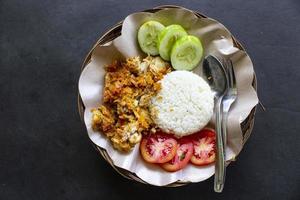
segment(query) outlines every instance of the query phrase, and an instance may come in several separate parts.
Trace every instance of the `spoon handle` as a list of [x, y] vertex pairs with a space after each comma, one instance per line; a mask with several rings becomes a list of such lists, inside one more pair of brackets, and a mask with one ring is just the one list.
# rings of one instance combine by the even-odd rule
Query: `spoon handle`
[[225, 178], [225, 158], [224, 147], [222, 129], [222, 118], [221, 107], [222, 97], [217, 100], [217, 101], [215, 109], [216, 115], [216, 139], [217, 143], [216, 147], [216, 157], [215, 170], [214, 189], [215, 192], [222, 192], [224, 186]]

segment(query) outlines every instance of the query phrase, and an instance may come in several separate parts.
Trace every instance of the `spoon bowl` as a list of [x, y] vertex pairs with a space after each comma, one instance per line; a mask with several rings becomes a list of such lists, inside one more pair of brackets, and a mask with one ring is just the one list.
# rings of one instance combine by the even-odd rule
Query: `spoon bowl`
[[209, 55], [204, 59], [203, 66], [203, 70], [204, 76], [207, 80], [208, 84], [209, 84], [213, 92], [214, 92], [215, 98], [217, 98], [225, 94], [227, 85], [227, 79], [226, 75], [225, 70], [222, 64], [215, 56]]

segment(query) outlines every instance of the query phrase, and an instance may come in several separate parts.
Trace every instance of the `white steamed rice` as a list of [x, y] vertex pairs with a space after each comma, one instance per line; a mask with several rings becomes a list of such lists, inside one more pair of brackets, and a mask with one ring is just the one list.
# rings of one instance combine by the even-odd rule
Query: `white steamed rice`
[[164, 77], [161, 81], [162, 88], [156, 96], [152, 98], [150, 110], [151, 110], [151, 116], [158, 127], [165, 132], [175, 134], [175, 136], [180, 137], [194, 133], [205, 127], [210, 120], [213, 114], [214, 100], [213, 94], [208, 84], [199, 76], [191, 72], [185, 71], [174, 71], [164, 76]]

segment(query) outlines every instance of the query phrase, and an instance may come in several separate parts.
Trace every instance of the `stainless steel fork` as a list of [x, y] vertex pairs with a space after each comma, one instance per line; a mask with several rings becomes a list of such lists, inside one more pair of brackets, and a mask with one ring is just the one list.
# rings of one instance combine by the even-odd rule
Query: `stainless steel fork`
[[[223, 64], [225, 68], [226, 72], [227, 80], [227, 86], [228, 84], [227, 90], [223, 98], [223, 99], [221, 107], [223, 113], [222, 118], [221, 132], [222, 132], [224, 155], [226, 157], [225, 150], [227, 143], [227, 132], [228, 114], [231, 106], [236, 99], [237, 97], [237, 91], [236, 80], [232, 62], [231, 60], [225, 60], [225, 58], [220, 58], [220, 60]], [[217, 186], [215, 183], [215, 191], [218, 192], [222, 192], [222, 191], [224, 187], [226, 174], [226, 159], [225, 157], [224, 159], [224, 167], [225, 165], [223, 172], [219, 181], [222, 181], [217, 184]]]
[[226, 94], [223, 99], [222, 106], [223, 114], [222, 125], [223, 139], [225, 148], [227, 141], [227, 128], [228, 114], [231, 106], [236, 99], [237, 97], [237, 90], [235, 74], [233, 67], [232, 61], [230, 59], [227, 61], [225, 61], [226, 68], [228, 79], [228, 90]]

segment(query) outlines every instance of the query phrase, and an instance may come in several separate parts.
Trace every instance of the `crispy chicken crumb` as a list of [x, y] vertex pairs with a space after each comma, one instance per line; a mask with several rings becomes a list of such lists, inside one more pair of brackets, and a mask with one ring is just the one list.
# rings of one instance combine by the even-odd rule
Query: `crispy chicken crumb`
[[115, 148], [121, 151], [128, 152], [133, 148], [135, 144], [139, 143], [142, 137], [142, 134], [150, 131], [155, 133], [155, 125], [150, 116], [149, 105], [150, 107], [151, 98], [162, 88], [159, 82], [163, 77], [163, 76], [171, 71], [170, 65], [159, 57], [148, 56], [142, 60], [138, 57], [128, 58], [125, 62], [115, 61], [106, 67], [105, 84], [103, 96], [103, 105], [91, 110], [93, 114], [92, 121], [92, 128], [96, 131], [100, 131], [109, 138]]

